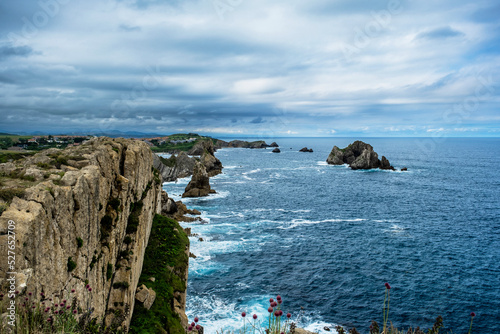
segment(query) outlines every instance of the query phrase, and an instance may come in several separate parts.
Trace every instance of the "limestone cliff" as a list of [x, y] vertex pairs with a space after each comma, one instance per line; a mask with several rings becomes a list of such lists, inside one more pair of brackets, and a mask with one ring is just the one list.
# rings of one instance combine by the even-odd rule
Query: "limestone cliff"
[[[38, 296], [43, 293], [47, 296], [66, 296], [72, 288], [81, 307], [93, 309], [92, 317], [104, 320], [104, 324], [127, 330], [134, 307], [136, 290], [140, 275], [154, 217], [161, 209], [161, 177], [153, 167], [153, 155], [147, 145], [139, 141], [121, 139], [95, 138], [80, 146], [61, 150], [53, 149], [44, 151], [22, 161], [0, 165], [2, 192], [15, 195], [3, 197], [5, 209], [0, 218], [0, 244], [7, 244], [6, 226], [9, 220], [16, 222], [16, 255], [17, 289], [22, 292], [29, 291]], [[0, 266], [0, 285], [6, 285], [6, 261], [1, 261]], [[87, 284], [93, 289], [90, 293], [86, 287]]]

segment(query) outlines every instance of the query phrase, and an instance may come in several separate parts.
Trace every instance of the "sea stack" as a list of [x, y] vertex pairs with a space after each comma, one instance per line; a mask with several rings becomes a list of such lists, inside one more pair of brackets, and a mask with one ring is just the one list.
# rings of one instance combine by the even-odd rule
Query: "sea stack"
[[279, 148], [274, 148], [276, 149], [273, 149], [272, 153], [280, 153], [281, 152]]
[[200, 197], [207, 196], [211, 193], [215, 193], [215, 191], [211, 189], [209, 182], [209, 177], [205, 167], [202, 163], [196, 162], [191, 180], [185, 189], [185, 191], [182, 196], [183, 198], [188, 197]]
[[301, 152], [308, 152], [312, 153], [313, 151], [312, 147], [311, 149], [309, 149], [306, 147], [303, 148], [298, 151]]
[[390, 165], [389, 161], [384, 155], [380, 161], [378, 155], [373, 149], [372, 145], [360, 141], [356, 141], [345, 148], [341, 149], [336, 146], [334, 146], [326, 161], [328, 164], [337, 165], [348, 164], [350, 168], [354, 170], [361, 169], [372, 169], [377, 168], [389, 170], [394, 170], [394, 167]]

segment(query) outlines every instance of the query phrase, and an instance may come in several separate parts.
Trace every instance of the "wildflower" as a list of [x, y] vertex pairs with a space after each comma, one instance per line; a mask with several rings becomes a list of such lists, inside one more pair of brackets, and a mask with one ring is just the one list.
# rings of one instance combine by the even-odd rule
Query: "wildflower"
[[20, 293], [19, 291], [15, 291], [15, 293], [16, 295]]
[[281, 296], [279, 295], [276, 297], [278, 301], [281, 300]]
[[194, 320], [195, 324], [196, 323], [199, 321], [198, 317], [195, 317]]
[[68, 305], [67, 304], [66, 309], [70, 309], [70, 307], [72, 306]]
[[30, 296], [33, 294], [30, 292], [27, 294]]
[[275, 317], [279, 317], [280, 313], [277, 309], [274, 313]]
[[200, 325], [196, 325], [196, 329], [199, 330], [200, 330], [201, 326]]
[[471, 317], [475, 317], [477, 315], [473, 312], [470, 313]]
[[242, 317], [245, 317], [246, 315], [245, 311], [244, 313], [243, 311], [241, 314]]
[[71, 293], [75, 293], [75, 289], [73, 289], [72, 288]]
[[0, 294], [0, 298], [3, 298], [5, 296], [2, 294]]
[[41, 294], [40, 292], [40, 296], [43, 297], [46, 295], [42, 292]]
[[283, 315], [283, 311], [281, 309], [279, 312], [280, 317], [281, 316]]
[[62, 303], [58, 306], [63, 307], [66, 305], [63, 303]]
[[269, 313], [272, 313], [273, 311], [273, 307], [269, 307], [268, 310]]
[[391, 285], [390, 287], [389, 283], [386, 282], [385, 285], [386, 289], [391, 289]]
[[58, 314], [60, 312], [56, 310], [55, 312], [54, 310], [54, 314]]
[[37, 306], [32, 306], [33, 309], [37, 308], [35, 307]]
[[276, 301], [280, 304], [282, 304], [282, 300], [280, 299], [279, 299]]
[[90, 287], [90, 285], [88, 283], [86, 286], [86, 289], [89, 289]]
[[193, 327], [191, 326], [189, 326], [188, 329], [188, 331], [192, 331]]
[[49, 308], [46, 308], [44, 311], [46, 314], [49, 310]]
[[30, 299], [27, 297], [24, 299], [27, 301]]
[[192, 322], [191, 325], [191, 327], [195, 327], [195, 322]]
[[52, 320], [53, 319], [49, 318], [48, 317], [47, 322], [51, 322]]
[[73, 310], [73, 314], [77, 314], [77, 310], [75, 310], [77, 309]]
[[253, 316], [254, 321], [255, 320], [257, 319], [257, 315], [255, 313]]
[[88, 288], [88, 291], [91, 292], [92, 290], [92, 288]]
[[269, 301], [271, 304], [275, 301], [274, 300], [273, 298], [270, 298]]
[[64, 299], [63, 302], [64, 303], [66, 303], [68, 301]]
[[288, 317], [290, 320], [291, 316], [291, 313], [287, 313], [286, 317], [287, 315], [287, 319]]

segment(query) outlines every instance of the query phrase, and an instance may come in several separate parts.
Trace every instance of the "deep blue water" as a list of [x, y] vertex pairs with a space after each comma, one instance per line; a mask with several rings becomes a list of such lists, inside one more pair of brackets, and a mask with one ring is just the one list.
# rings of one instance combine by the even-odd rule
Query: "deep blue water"
[[[211, 178], [211, 185], [218, 193], [207, 198], [183, 200], [189, 207], [199, 209], [208, 224], [183, 223], [206, 241], [199, 242], [197, 237], [191, 237], [191, 250], [198, 258], [190, 260], [187, 308], [189, 317], [199, 316], [207, 334], [222, 329], [237, 329], [241, 323], [240, 311], [259, 314], [259, 319], [265, 319], [269, 298], [280, 294], [284, 300], [284, 308], [296, 317], [304, 307], [299, 326], [316, 330], [337, 324], [354, 326], [362, 333], [367, 333], [371, 319], [381, 322], [385, 281], [392, 285], [390, 319], [398, 327], [418, 326], [430, 328], [438, 315], [443, 315], [445, 326], [455, 333], [468, 332], [471, 310], [477, 314], [474, 323], [474, 333], [500, 333], [500, 139], [446, 139], [435, 142], [430, 139], [372, 138], [363, 140], [371, 144], [379, 155], [385, 155], [395, 167], [408, 167], [409, 172], [371, 171], [353, 171], [344, 166], [329, 166], [325, 161], [334, 144], [342, 148], [354, 140], [347, 138], [299, 138], [295, 139], [273, 139], [281, 145], [282, 153], [274, 155], [271, 150], [223, 149], [215, 153], [225, 166], [223, 174]], [[168, 194], [177, 199], [190, 179], [164, 185]], [[298, 153], [303, 146], [313, 147], [314, 153]]]

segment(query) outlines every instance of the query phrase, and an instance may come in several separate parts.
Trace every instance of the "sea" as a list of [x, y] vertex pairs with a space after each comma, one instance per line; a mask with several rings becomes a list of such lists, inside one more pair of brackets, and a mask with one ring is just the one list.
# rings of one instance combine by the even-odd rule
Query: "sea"
[[[188, 207], [201, 211], [202, 221], [181, 224], [192, 229], [191, 252], [197, 257], [190, 259], [187, 298], [187, 314], [190, 320], [197, 316], [208, 334], [239, 330], [244, 323], [240, 313], [256, 314], [263, 326], [267, 324], [269, 299], [281, 294], [284, 309], [300, 327], [320, 333], [335, 333], [334, 326], [355, 327], [361, 334], [368, 333], [371, 320], [383, 323], [384, 283], [391, 284], [389, 319], [398, 328], [430, 328], [439, 314], [444, 318], [444, 329], [467, 334], [470, 324], [470, 313], [475, 311], [472, 333], [500, 333], [500, 138], [360, 138], [373, 146], [379, 157], [386, 156], [397, 171], [368, 170], [352, 170], [346, 165], [339, 166], [327, 165], [326, 160], [334, 144], [342, 149], [357, 138], [257, 138], [279, 144], [281, 153], [271, 153], [272, 149], [223, 148], [215, 153], [224, 166], [223, 173], [209, 179], [217, 193], [204, 198], [182, 199]], [[179, 200], [190, 177], [163, 185], [170, 197]], [[313, 153], [298, 152], [303, 147], [313, 148]]]

